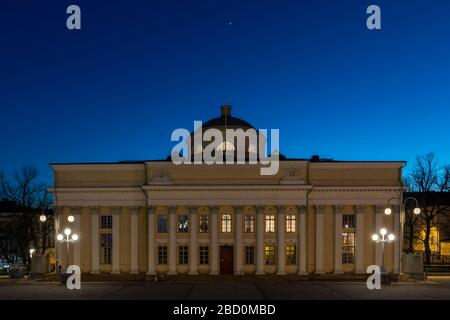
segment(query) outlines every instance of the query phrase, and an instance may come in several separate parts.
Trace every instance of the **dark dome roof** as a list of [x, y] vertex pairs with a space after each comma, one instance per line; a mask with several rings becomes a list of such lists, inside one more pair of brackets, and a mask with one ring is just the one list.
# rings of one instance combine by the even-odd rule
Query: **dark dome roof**
[[221, 127], [226, 125], [229, 126], [245, 128], [255, 128], [250, 124], [248, 122], [236, 117], [231, 116], [231, 106], [227, 105], [223, 105], [221, 108], [221, 116], [219, 117], [214, 118], [208, 121], [203, 124], [203, 127]]

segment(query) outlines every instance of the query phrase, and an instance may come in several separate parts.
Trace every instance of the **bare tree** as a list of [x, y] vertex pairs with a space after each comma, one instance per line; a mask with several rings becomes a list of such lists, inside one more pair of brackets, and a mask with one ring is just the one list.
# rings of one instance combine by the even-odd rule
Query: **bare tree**
[[43, 229], [39, 224], [39, 215], [51, 205], [51, 200], [48, 193], [46, 184], [38, 181], [39, 172], [34, 166], [25, 166], [14, 173], [12, 182], [8, 180], [3, 171], [0, 171], [0, 193], [4, 199], [14, 202], [17, 208], [12, 221], [13, 230], [11, 230], [13, 236], [17, 242], [18, 252], [23, 261], [30, 262], [29, 257], [29, 250], [31, 246], [41, 253], [45, 253], [47, 246], [46, 242], [47, 240], [46, 234], [48, 234], [47, 223]]
[[442, 205], [442, 202], [439, 198], [439, 193], [450, 191], [450, 165], [441, 166], [434, 153], [428, 153], [428, 154], [416, 157], [415, 165], [409, 176], [410, 190], [414, 192], [421, 192], [422, 194], [420, 206], [423, 208], [419, 218], [424, 222], [425, 228], [425, 232], [424, 236], [418, 235], [414, 235], [414, 224], [416, 219], [412, 218], [408, 222], [407, 215], [405, 223], [410, 223], [412, 228], [407, 237], [413, 237], [423, 242], [425, 251], [425, 263], [429, 264], [431, 260], [431, 252], [430, 241], [431, 231], [434, 225], [435, 218], [439, 215], [448, 215], [449, 207]]

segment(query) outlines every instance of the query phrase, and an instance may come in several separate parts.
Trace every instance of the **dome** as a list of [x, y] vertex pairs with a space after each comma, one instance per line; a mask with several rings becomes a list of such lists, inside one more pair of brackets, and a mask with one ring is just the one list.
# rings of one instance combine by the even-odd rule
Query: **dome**
[[231, 111], [232, 107], [229, 105], [222, 105], [221, 108], [221, 115], [206, 122], [203, 125], [204, 128], [221, 127], [235, 127], [245, 129], [254, 128], [252, 125], [245, 121], [239, 118], [231, 116]]

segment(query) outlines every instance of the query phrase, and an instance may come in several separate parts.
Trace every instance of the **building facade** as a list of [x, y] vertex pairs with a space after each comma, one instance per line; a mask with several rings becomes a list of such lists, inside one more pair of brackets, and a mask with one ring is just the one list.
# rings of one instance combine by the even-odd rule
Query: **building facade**
[[[371, 235], [384, 227], [398, 236], [400, 230], [399, 205], [402, 191], [402, 162], [353, 162], [325, 160], [315, 157], [308, 159], [288, 159], [281, 157], [279, 173], [268, 176], [260, 175], [260, 164], [239, 164], [227, 165], [187, 164], [175, 165], [169, 160], [108, 163], [51, 164], [54, 174], [54, 197], [56, 212], [56, 228], [58, 233], [68, 226], [80, 236], [68, 253], [64, 244], [57, 247], [58, 262], [64, 267], [67, 263], [79, 265], [85, 273], [166, 274], [211, 274], [230, 273], [238, 275], [247, 274], [284, 274], [366, 273], [367, 266], [381, 263], [381, 247], [372, 241]], [[230, 108], [219, 117], [206, 122], [204, 126], [220, 129], [232, 127], [247, 129], [252, 126], [241, 119], [232, 117]], [[393, 272], [399, 272], [400, 242], [396, 241], [386, 246], [385, 257], [386, 270]], [[385, 204], [392, 198], [393, 212], [390, 216], [384, 214]], [[72, 214], [75, 219], [72, 224], [66, 220]]]

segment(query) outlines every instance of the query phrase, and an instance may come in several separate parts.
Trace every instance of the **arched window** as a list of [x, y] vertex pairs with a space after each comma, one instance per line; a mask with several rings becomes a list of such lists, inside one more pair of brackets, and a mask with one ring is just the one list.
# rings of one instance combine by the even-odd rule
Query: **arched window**
[[230, 233], [231, 231], [231, 215], [229, 214], [223, 214], [222, 217], [221, 229], [223, 233]]

